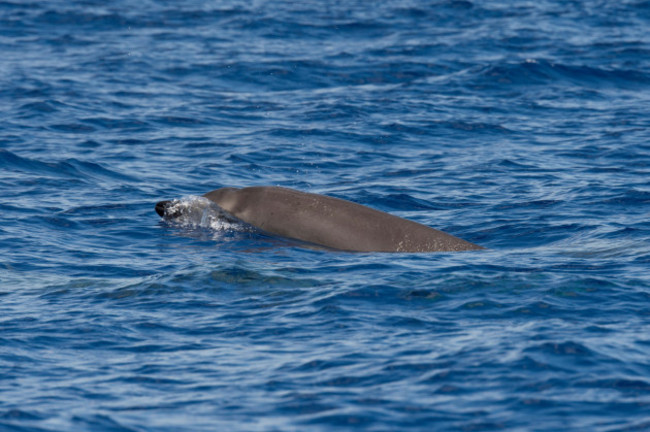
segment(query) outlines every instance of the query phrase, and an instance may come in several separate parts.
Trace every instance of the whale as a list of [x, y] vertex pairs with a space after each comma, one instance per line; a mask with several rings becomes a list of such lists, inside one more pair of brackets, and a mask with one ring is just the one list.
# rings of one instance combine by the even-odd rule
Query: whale
[[[214, 190], [203, 195], [225, 212], [226, 217], [232, 217], [267, 233], [335, 250], [353, 252], [397, 252], [410, 253], [471, 251], [484, 249], [483, 247], [431, 227], [350, 201], [334, 197], [275, 186], [253, 186], [241, 188], [227, 187]], [[155, 210], [163, 218], [172, 219], [177, 216], [170, 200], [156, 203]]]

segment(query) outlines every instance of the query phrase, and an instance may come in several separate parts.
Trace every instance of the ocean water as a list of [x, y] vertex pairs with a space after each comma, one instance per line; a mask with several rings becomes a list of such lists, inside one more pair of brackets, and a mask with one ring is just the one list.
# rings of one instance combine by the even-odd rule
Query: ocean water
[[[333, 1], [2, 0], [0, 4], [0, 431], [488, 431], [650, 431], [650, 1], [609, 1]], [[277, 185], [344, 198], [438, 228], [488, 248], [480, 252], [408, 254], [352, 253], [308, 249], [286, 239], [197, 219], [184, 224], [165, 223], [153, 212], [156, 201], [174, 198], [188, 200], [221, 186]]]

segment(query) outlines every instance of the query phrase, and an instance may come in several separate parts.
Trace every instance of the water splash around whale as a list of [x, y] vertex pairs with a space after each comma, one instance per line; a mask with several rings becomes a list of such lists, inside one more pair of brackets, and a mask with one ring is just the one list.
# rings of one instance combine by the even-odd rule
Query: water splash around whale
[[247, 224], [233, 216], [213, 202], [203, 197], [190, 195], [182, 198], [164, 202], [159, 204], [156, 209], [164, 222], [170, 225], [179, 227], [195, 229], [199, 228], [208, 229], [216, 232], [233, 231], [251, 231], [252, 228]]

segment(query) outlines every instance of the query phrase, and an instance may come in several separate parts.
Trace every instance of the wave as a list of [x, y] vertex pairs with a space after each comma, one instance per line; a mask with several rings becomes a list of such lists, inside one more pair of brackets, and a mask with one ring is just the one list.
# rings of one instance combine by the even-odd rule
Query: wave
[[647, 88], [650, 81], [650, 74], [634, 69], [619, 69], [581, 65], [564, 64], [542, 59], [529, 59], [524, 61], [513, 63], [507, 63], [491, 65], [479, 68], [473, 81], [477, 85], [506, 90], [510, 86], [520, 87], [566, 84], [577, 85], [590, 88], [624, 88], [628, 89]]
[[85, 161], [74, 158], [70, 158], [65, 160], [52, 162], [44, 162], [38, 159], [19, 156], [15, 153], [0, 148], [0, 168], [10, 171], [39, 176], [43, 176], [76, 179], [85, 181], [105, 179], [119, 181], [136, 182], [135, 177], [113, 170], [109, 169], [98, 163]]

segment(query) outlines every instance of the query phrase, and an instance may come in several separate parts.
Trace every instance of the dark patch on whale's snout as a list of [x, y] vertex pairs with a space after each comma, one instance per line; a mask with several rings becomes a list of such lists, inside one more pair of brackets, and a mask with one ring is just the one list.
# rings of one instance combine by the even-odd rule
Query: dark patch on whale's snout
[[181, 212], [177, 210], [173, 212], [170, 212], [170, 208], [173, 201], [166, 200], [168, 201], [163, 201], [156, 203], [155, 210], [160, 217], [165, 218], [175, 218], [180, 216]]
[[165, 209], [169, 201], [161, 201], [156, 204], [155, 209], [156, 213], [161, 217], [164, 217]]

